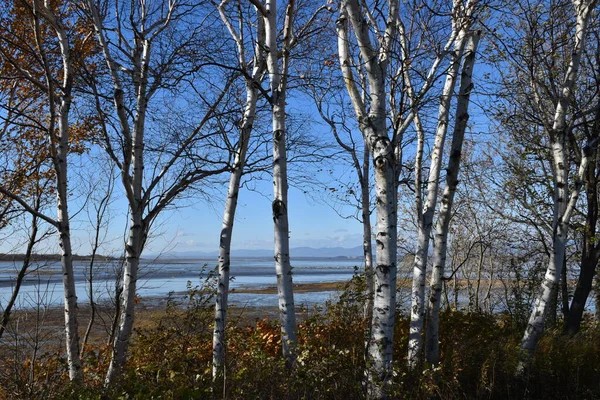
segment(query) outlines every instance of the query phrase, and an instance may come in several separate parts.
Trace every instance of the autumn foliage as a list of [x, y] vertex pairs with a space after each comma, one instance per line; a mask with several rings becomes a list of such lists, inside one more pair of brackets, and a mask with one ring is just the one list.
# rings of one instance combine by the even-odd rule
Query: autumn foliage
[[[90, 345], [84, 357], [85, 383], [83, 387], [69, 386], [65, 360], [58, 349], [44, 353], [32, 367], [30, 360], [23, 360], [19, 366], [8, 354], [0, 375], [0, 397], [8, 399], [36, 398], [53, 399], [197, 399], [217, 398], [238, 399], [363, 399], [365, 325], [360, 289], [362, 281], [355, 278], [342, 292], [341, 301], [322, 309], [304, 309], [299, 327], [298, 361], [292, 371], [286, 370], [282, 356], [278, 323], [267, 317], [254, 319], [235, 309], [231, 312], [238, 315], [227, 331], [228, 345], [225, 386], [213, 387], [211, 373], [212, 351], [212, 291], [192, 286], [183, 302], [170, 299], [164, 312], [154, 313], [137, 328], [132, 347], [132, 355], [119, 382], [107, 391], [101, 388], [110, 353], [105, 345]], [[589, 322], [575, 338], [568, 338], [558, 331], [548, 333], [541, 343], [528, 375], [519, 380], [514, 375], [519, 353], [518, 346], [522, 327], [515, 325], [507, 314], [491, 315], [447, 311], [442, 314], [441, 366], [417, 372], [409, 372], [403, 358], [406, 351], [408, 322], [403, 316], [396, 326], [394, 379], [390, 394], [393, 399], [425, 399], [435, 397], [443, 399], [590, 399], [600, 397], [600, 329]], [[36, 375], [32, 383], [28, 378], [32, 370]]]

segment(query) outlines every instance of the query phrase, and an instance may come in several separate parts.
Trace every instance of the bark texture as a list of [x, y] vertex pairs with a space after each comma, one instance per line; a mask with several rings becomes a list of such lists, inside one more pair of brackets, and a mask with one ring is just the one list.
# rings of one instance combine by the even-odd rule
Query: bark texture
[[590, 15], [597, 2], [596, 0], [573, 1], [576, 15], [575, 41], [571, 60], [566, 72], [561, 94], [556, 106], [550, 137], [552, 153], [552, 166], [554, 181], [554, 190], [552, 251], [540, 292], [537, 297], [524, 334], [521, 341], [522, 359], [518, 369], [523, 372], [531, 357], [543, 331], [546, 318], [562, 272], [563, 262], [569, 222], [581, 190], [582, 182], [590, 156], [589, 151], [584, 150], [582, 155], [577, 178], [574, 187], [569, 195], [568, 182], [568, 137], [566, 116], [573, 94], [578, 76], [581, 59], [585, 48], [585, 43]]
[[[219, 274], [215, 307], [215, 320], [213, 334], [213, 380], [222, 379], [224, 372], [226, 345], [225, 329], [226, 329], [230, 272], [230, 257], [231, 243], [241, 179], [243, 174], [247, 151], [256, 114], [256, 107], [258, 96], [258, 86], [262, 82], [265, 71], [265, 60], [264, 55], [265, 35], [263, 19], [259, 17], [259, 21], [257, 29], [257, 39], [253, 61], [254, 66], [251, 74], [245, 80], [246, 98], [245, 108], [240, 127], [240, 137], [229, 182], [228, 194], [224, 212], [220, 240], [218, 266]], [[240, 68], [248, 70], [243, 42], [229, 22], [224, 9], [227, 2], [223, 1], [219, 7], [221, 17], [236, 42], [238, 53]]]
[[[367, 147], [365, 149], [364, 158], [362, 165], [362, 171], [360, 175], [361, 195], [361, 208], [363, 232], [363, 241], [364, 269], [366, 285], [366, 290], [365, 294], [366, 298], [364, 312], [365, 317], [369, 322], [372, 318], [373, 306], [375, 287], [373, 260], [371, 218], [371, 210], [370, 187], [369, 179], [370, 169], [370, 155]], [[357, 166], [357, 171], [360, 169]]]
[[[130, 217], [129, 226], [129, 236], [125, 247], [126, 259], [123, 270], [123, 290], [121, 294], [121, 314], [118, 328], [113, 347], [113, 353], [105, 381], [106, 385], [111, 383], [121, 372], [126, 360], [129, 341], [132, 332], [135, 315], [135, 301], [137, 285], [137, 277], [141, 253], [144, 246], [147, 233], [147, 224], [144, 218], [144, 208], [147, 203], [142, 192], [144, 179], [144, 134], [147, 105], [147, 84], [150, 53], [150, 42], [141, 38], [136, 38], [137, 46], [134, 57], [134, 84], [136, 91], [136, 103], [137, 107], [130, 136], [126, 137], [128, 142], [125, 147], [125, 156], [121, 173], [122, 181], [128, 192], [128, 197]], [[115, 88], [114, 100], [117, 110], [123, 110], [123, 91]], [[129, 132], [129, 123], [126, 118], [121, 120], [121, 127], [126, 126]]]
[[297, 334], [292, 275], [289, 250], [288, 193], [287, 168], [285, 108], [286, 104], [287, 78], [292, 37], [292, 31], [294, 7], [294, 0], [290, 0], [287, 5], [283, 30], [283, 45], [281, 50], [282, 58], [280, 67], [277, 40], [277, 0], [268, 0], [265, 7], [261, 7], [263, 14], [266, 34], [267, 68], [269, 77], [272, 113], [273, 153], [273, 194], [272, 211], [274, 226], [274, 255], [277, 280], [279, 316], [281, 325], [282, 337], [282, 350], [288, 367], [292, 367], [296, 358]]
[[417, 230], [417, 244], [413, 266], [413, 275], [411, 297], [411, 315], [409, 332], [408, 355], [408, 368], [414, 368], [422, 361], [423, 333], [423, 323], [425, 316], [425, 300], [426, 270], [429, 247], [429, 243], [433, 222], [434, 214], [437, 203], [438, 191], [444, 145], [449, 122], [450, 104], [454, 94], [456, 82], [464, 49], [465, 39], [465, 31], [461, 30], [455, 43], [451, 58], [451, 63], [446, 74], [446, 78], [440, 101], [436, 134], [427, 184], [427, 197], [422, 210], [418, 209]]
[[453, 132], [452, 141], [447, 169], [446, 184], [441, 203], [436, 229], [433, 259], [433, 268], [431, 280], [431, 290], [427, 313], [425, 356], [428, 364], [437, 365], [439, 361], [439, 316], [447, 249], [448, 232], [452, 215], [452, 208], [454, 197], [458, 183], [458, 177], [460, 169], [461, 155], [465, 132], [469, 117], [468, 110], [471, 91], [473, 87], [472, 74], [480, 32], [471, 32], [465, 48], [465, 57], [462, 69], [460, 87], [456, 109], [456, 120]]
[[[57, 88], [54, 83], [55, 77], [50, 76], [50, 67], [45, 51], [40, 44], [42, 41], [40, 35], [40, 20], [36, 18], [36, 39], [45, 68], [50, 104], [50, 125], [49, 130], [50, 154], [55, 172], [57, 211], [56, 225], [58, 234], [58, 241], [61, 253], [61, 262], [63, 281], [65, 330], [65, 339], [69, 377], [71, 381], [83, 381], [83, 375], [79, 349], [78, 316], [77, 299], [73, 266], [68, 206], [68, 169], [69, 137], [69, 114], [71, 109], [74, 74], [71, 56], [71, 43], [66, 28], [47, 6], [34, 1], [33, 10], [36, 17], [40, 16], [52, 26], [58, 39], [62, 64], [62, 78]], [[55, 117], [58, 122], [58, 133], [55, 135], [54, 122]]]
[[[397, 240], [396, 216], [397, 196], [395, 147], [386, 130], [386, 104], [385, 79], [392, 43], [397, 34], [398, 8], [398, 1], [390, 1], [388, 5], [387, 28], [377, 50], [369, 38], [369, 28], [363, 16], [361, 7], [357, 0], [344, 0], [341, 5], [337, 23], [339, 59], [346, 86], [351, 98], [361, 132], [372, 156], [374, 167], [376, 199], [376, 262], [374, 266], [374, 294], [370, 336], [367, 347], [367, 388], [369, 398], [382, 398], [386, 396], [387, 387], [392, 375], [393, 328], [395, 323]], [[348, 26], [350, 22], [355, 33], [367, 75], [370, 105], [368, 114], [352, 75], [351, 63], [348, 42]]]

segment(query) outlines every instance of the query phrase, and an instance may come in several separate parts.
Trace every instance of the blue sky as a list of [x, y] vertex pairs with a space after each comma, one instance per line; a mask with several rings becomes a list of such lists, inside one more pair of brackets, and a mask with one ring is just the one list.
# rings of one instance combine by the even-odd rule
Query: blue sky
[[[313, 247], [350, 247], [362, 245], [362, 228], [358, 221], [351, 219], [342, 219], [328, 205], [317, 203], [308, 197], [298, 189], [291, 187], [289, 193], [290, 247], [308, 246]], [[172, 247], [172, 251], [213, 251], [218, 249], [219, 235], [221, 227], [222, 209], [220, 204], [211, 205], [200, 204], [171, 213], [165, 221], [166, 231], [163, 238], [155, 239], [148, 251], [149, 253], [161, 251], [161, 247]], [[271, 213], [271, 199], [254, 192], [243, 190], [240, 193], [232, 244], [233, 249], [270, 249], [273, 245], [273, 223]], [[268, 181], [260, 186], [265, 193], [270, 195], [272, 190]]]
[[[202, 202], [187, 205], [171, 211], [165, 211], [154, 227], [154, 236], [148, 243], [144, 255], [152, 255], [165, 252], [212, 251], [218, 250], [223, 208], [222, 198], [212, 204]], [[354, 247], [362, 244], [362, 225], [354, 219], [344, 219], [337, 215], [335, 211], [323, 202], [309, 198], [299, 189], [290, 186], [289, 195], [290, 240], [291, 247]], [[272, 189], [270, 181], [260, 183], [258, 188], [263, 194], [242, 189], [240, 192], [232, 243], [233, 250], [250, 249], [270, 249], [273, 245], [273, 225], [271, 213], [271, 201]], [[116, 199], [112, 206], [113, 210], [105, 240], [100, 252], [109, 255], [116, 255], [122, 252], [126, 204], [119, 186], [115, 190]], [[91, 230], [84, 213], [80, 213], [71, 224], [71, 233], [74, 253], [82, 255], [90, 254]], [[13, 235], [1, 241], [0, 252], [24, 253], [25, 245], [24, 238], [25, 230], [19, 229], [25, 224], [18, 224]], [[39, 249], [38, 252], [58, 252], [56, 235], [51, 235]], [[53, 209], [49, 209], [47, 213], [53, 217]]]
[[[353, 218], [344, 219], [326, 203], [333, 203], [334, 199], [322, 195], [319, 191], [326, 192], [325, 186], [313, 189], [316, 193], [311, 198], [302, 191], [290, 185], [289, 193], [290, 247], [352, 247], [362, 245], [362, 225]], [[225, 193], [224, 188], [217, 200], [210, 204], [200, 201], [190, 202], [174, 211], [164, 211], [154, 228], [154, 236], [148, 243], [143, 254], [147, 255], [165, 252], [216, 251], [218, 247]], [[250, 249], [270, 249], [273, 245], [273, 225], [271, 213], [272, 185], [268, 177], [262, 181], [256, 181], [255, 192], [241, 188], [232, 243], [233, 250]], [[123, 197], [121, 183], [117, 182], [114, 195], [117, 199], [113, 205], [114, 213], [108, 230], [106, 244], [100, 251], [105, 254], [119, 254], [123, 248], [123, 237], [127, 207]], [[73, 251], [78, 254], [90, 254], [89, 225], [74, 220], [72, 227]], [[475, 132], [487, 131], [489, 122], [480, 107], [488, 99], [474, 95], [471, 107], [470, 124]], [[303, 98], [301, 102], [291, 98], [289, 112], [308, 115], [318, 119], [311, 103]], [[317, 120], [309, 124], [312, 132], [327, 138], [332, 137], [327, 126]], [[16, 238], [11, 238], [0, 243], [0, 251], [23, 252], [24, 246], [19, 250], [15, 249]], [[351, 215], [355, 213], [355, 207], [336, 203], [336, 210], [342, 214]], [[57, 252], [56, 238], [53, 234], [42, 252]], [[338, 174], [346, 179], [353, 179], [347, 167], [338, 166], [332, 177]], [[480, 63], [476, 67], [476, 76], [490, 71]], [[47, 214], [54, 216], [54, 209], [49, 209]], [[77, 205], [71, 205], [71, 212], [77, 209]], [[406, 149], [409, 157], [412, 149]], [[482, 81], [475, 78], [476, 84]]]
[[[341, 204], [331, 197], [324, 195], [327, 191], [325, 182], [309, 188], [298, 189], [290, 182], [288, 204], [291, 247], [353, 247], [362, 245], [362, 226], [356, 219], [340, 217], [328, 204], [335, 204], [338, 212], [343, 215], [355, 215], [355, 207]], [[195, 251], [214, 251], [218, 249], [225, 193], [220, 199], [212, 204], [200, 202], [170, 213], [163, 219], [165, 231], [163, 235], [150, 243], [147, 253]], [[232, 242], [232, 250], [251, 249], [271, 249], [273, 245], [273, 225], [271, 207], [273, 189], [271, 179], [269, 175], [263, 180], [254, 182], [252, 190], [241, 187], [240, 191]], [[300, 95], [289, 98], [288, 112], [308, 122], [311, 133], [328, 141], [334, 140], [329, 128], [320, 120], [311, 100]], [[318, 165], [302, 165], [293, 167], [302, 169], [323, 182], [333, 178], [346, 180], [355, 178], [349, 167], [340, 164], [327, 166], [335, 171], [331, 175], [315, 172], [322, 166]]]
[[[335, 202], [337, 211], [347, 215], [355, 215], [355, 207], [342, 205], [334, 200], [323, 195], [328, 192], [325, 183], [308, 188], [297, 189], [291, 181], [289, 191], [290, 247], [354, 247], [362, 244], [362, 226], [356, 219], [343, 219], [327, 204]], [[224, 184], [214, 201], [209, 204], [202, 200], [195, 202], [188, 199], [178, 203], [176, 210], [163, 210], [154, 227], [144, 253], [148, 255], [165, 252], [212, 251], [218, 250], [226, 185]], [[266, 173], [264, 179], [252, 181], [253, 191], [243, 187], [240, 192], [232, 243], [233, 250], [250, 249], [269, 249], [273, 247], [273, 226], [271, 207], [273, 189], [270, 176]], [[90, 254], [91, 250], [92, 234], [86, 213], [79, 210], [89, 185], [105, 178], [99, 165], [105, 157], [100, 149], [95, 149], [84, 159], [71, 158], [69, 181], [70, 190], [73, 194], [69, 202], [71, 217], [71, 232], [73, 252], [82, 255]], [[121, 183], [117, 176], [108, 230], [100, 254], [118, 255], [123, 249], [127, 207]], [[21, 229], [29, 223], [25, 216], [23, 221], [14, 225], [14, 230], [0, 241], [0, 252], [23, 253], [25, 249], [27, 229]], [[327, 169], [334, 169], [333, 175], [322, 173], [322, 180], [341, 179], [354, 179], [347, 166], [331, 165]], [[36, 250], [41, 253], [58, 253], [56, 235], [52, 235]], [[314, 120], [310, 125], [311, 132], [329, 140], [331, 135], [328, 128]], [[306, 104], [294, 102], [295, 109], [291, 108], [290, 112], [301, 114], [313, 112]], [[320, 175], [315, 171], [324, 165], [311, 166], [300, 165], [303, 174]], [[55, 209], [52, 203], [45, 213], [51, 217], [55, 218]], [[310, 191], [311, 196], [303, 192]]]

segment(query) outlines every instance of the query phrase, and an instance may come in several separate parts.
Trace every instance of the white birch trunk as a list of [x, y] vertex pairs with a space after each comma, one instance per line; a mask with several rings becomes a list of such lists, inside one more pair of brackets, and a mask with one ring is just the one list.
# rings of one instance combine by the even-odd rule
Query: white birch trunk
[[[420, 224], [423, 218], [423, 212], [422, 208], [423, 198], [422, 199], [423, 173], [422, 169], [425, 141], [425, 133], [418, 113], [415, 117], [415, 127], [417, 134], [417, 146], [415, 158], [415, 209], [418, 234], [422, 228]], [[409, 369], [414, 369], [419, 364], [422, 351], [415, 349], [411, 350], [413, 318], [413, 310], [411, 307], [411, 320], [409, 328], [408, 358], [407, 363]], [[421, 343], [420, 347], [422, 347], [422, 323], [419, 331], [417, 340]], [[413, 270], [412, 295], [415, 293], [415, 279]], [[414, 100], [414, 93], [409, 85], [409, 96]], [[425, 284], [425, 268], [423, 268], [423, 287]], [[413, 299], [411, 296], [411, 306], [414, 306]], [[422, 302], [424, 303], [424, 291]], [[405, 73], [408, 77], [408, 72]]]
[[480, 242], [480, 253], [477, 270], [477, 275], [476, 286], [474, 292], [474, 301], [475, 311], [480, 312], [481, 310], [479, 298], [479, 295], [481, 283], [482, 272], [484, 264], [484, 259], [486, 248]]
[[[342, 2], [337, 23], [338, 41], [338, 50], [343, 76], [357, 116], [359, 126], [373, 159], [376, 195], [376, 256], [373, 309], [369, 341], [367, 347], [367, 389], [369, 398], [382, 398], [386, 396], [387, 388], [392, 376], [392, 356], [394, 327], [395, 323], [397, 242], [396, 213], [397, 197], [395, 148], [388, 136], [386, 125], [386, 108], [385, 77], [391, 43], [397, 31], [398, 5], [397, 1], [390, 1], [388, 15], [388, 25], [379, 52], [375, 50], [369, 37], [368, 26], [362, 16], [357, 0], [347, 0]], [[367, 61], [365, 65], [368, 80], [370, 103], [370, 111], [368, 115], [352, 76], [348, 42], [348, 20], [352, 24], [359, 46], [362, 58]]]
[[[123, 290], [121, 294], [121, 314], [118, 328], [113, 347], [113, 352], [105, 380], [105, 384], [109, 385], [121, 372], [126, 362], [129, 340], [132, 333], [135, 314], [135, 302], [139, 261], [144, 244], [147, 227], [143, 217], [144, 209], [143, 192], [144, 162], [143, 158], [144, 150], [144, 134], [147, 105], [146, 93], [150, 50], [150, 44], [147, 40], [136, 38], [136, 48], [134, 54], [134, 85], [136, 92], [137, 108], [134, 123], [131, 144], [125, 145], [129, 153], [125, 155], [126, 159], [122, 173], [123, 185], [130, 190], [129, 202], [130, 222], [128, 242], [125, 247], [126, 257], [123, 273]], [[116, 91], [115, 100], [118, 110], [122, 105], [122, 99], [116, 99], [123, 94]], [[130, 167], [134, 168], [130, 175]]]
[[83, 375], [79, 349], [78, 317], [77, 297], [75, 287], [75, 282], [70, 234], [68, 206], [67, 171], [68, 137], [68, 113], [70, 106], [70, 98], [64, 96], [61, 104], [59, 118], [59, 130], [60, 134], [59, 143], [56, 153], [56, 161], [55, 165], [57, 185], [57, 223], [61, 253], [61, 264], [63, 276], [65, 329], [67, 352], [67, 359], [70, 381], [83, 381]]
[[[376, 228], [376, 253], [374, 309], [368, 346], [367, 373], [368, 398], [384, 398], [387, 394], [387, 386], [391, 379], [393, 332], [395, 317], [396, 273], [397, 250], [396, 213], [397, 204], [396, 193], [396, 174], [397, 162], [394, 149], [399, 149], [399, 139], [417, 115], [418, 103], [397, 128], [394, 136], [390, 141], [386, 127], [386, 80], [389, 58], [398, 34], [404, 39], [402, 26], [398, 12], [398, 2], [394, 0], [388, 2], [385, 32], [380, 32], [376, 35], [371, 35], [363, 7], [357, 0], [343, 0], [340, 6], [336, 29], [338, 37], [338, 53], [343, 77], [357, 118], [358, 124], [374, 161], [375, 173], [377, 223]], [[353, 75], [353, 64], [350, 56], [348, 22], [350, 22], [356, 37], [362, 65], [366, 72], [368, 84], [369, 114]], [[443, 51], [434, 61], [420, 90], [413, 97], [420, 100], [431, 88], [442, 60], [455, 41], [458, 30], [454, 29]], [[377, 47], [373, 43], [373, 37], [377, 37]], [[454, 8], [461, 2], [455, 1]]]
[[491, 297], [492, 291], [494, 284], [494, 260], [493, 256], [491, 256], [489, 262], [490, 260], [490, 273], [487, 290], [483, 302], [488, 314], [492, 314], [492, 310]]
[[292, 11], [294, 2], [290, 0], [286, 12], [284, 31], [283, 59], [281, 69], [278, 64], [277, 27], [277, 0], [268, 0], [266, 6], [265, 24], [267, 56], [267, 67], [269, 75], [272, 107], [273, 155], [273, 182], [274, 198], [272, 204], [272, 209], [274, 225], [274, 255], [277, 280], [279, 313], [282, 335], [282, 350], [288, 367], [292, 367], [295, 361], [297, 340], [295, 309], [293, 293], [292, 270], [289, 251], [288, 194], [286, 143], [285, 101], [287, 85], [287, 75], [289, 59], [289, 44], [291, 40]]
[[[255, 112], [249, 110], [251, 106], [247, 103], [246, 114], [244, 117], [244, 126], [242, 127], [239, 147], [234, 162], [234, 169], [230, 177], [227, 200], [225, 206], [221, 231], [218, 264], [218, 270], [219, 274], [216, 298], [215, 311], [215, 321], [213, 335], [213, 380], [222, 375], [222, 369], [224, 365], [226, 344], [225, 339], [226, 318], [227, 314], [230, 273], [230, 258], [231, 240], [239, 190], [248, 143], [252, 126], [252, 122], [247, 122], [246, 116], [248, 112]], [[249, 91], [247, 101], [256, 104], [256, 89], [252, 95]], [[253, 101], [249, 98], [254, 95]]]
[[[49, 122], [47, 127], [50, 157], [53, 164], [56, 187], [56, 204], [57, 216], [55, 220], [39, 212], [38, 207], [32, 208], [24, 199], [4, 188], [0, 188], [2, 193], [16, 201], [27, 211], [53, 225], [57, 228], [59, 246], [61, 250], [61, 265], [63, 281], [64, 309], [67, 364], [70, 380], [79, 383], [83, 380], [82, 366], [79, 352], [78, 313], [70, 233], [68, 206], [68, 165], [67, 160], [69, 149], [69, 114], [72, 100], [73, 74], [70, 42], [66, 27], [61, 20], [56, 17], [46, 3], [34, 1], [31, 5], [33, 17], [32, 22], [35, 42], [31, 45], [37, 50], [43, 70], [43, 74], [39, 81], [28, 73], [38, 87], [42, 87], [48, 96]], [[42, 22], [54, 30], [58, 40], [62, 69], [56, 76], [52, 75], [51, 63], [48, 58], [42, 35]], [[58, 119], [58, 132], [54, 131]]]
[[142, 224], [141, 211], [137, 211], [131, 215], [128, 241], [126, 245], [126, 259], [123, 269], [123, 287], [120, 298], [120, 311], [119, 324], [113, 345], [113, 352], [105, 380], [105, 384], [108, 385], [113, 382], [121, 373], [126, 361], [129, 341], [133, 327], [134, 318], [137, 277], [139, 265], [141, 242], [143, 233]]
[[568, 189], [568, 168], [567, 129], [566, 117], [578, 76], [581, 59], [585, 48], [585, 43], [590, 15], [597, 2], [596, 0], [573, 1], [576, 13], [576, 24], [575, 41], [571, 60], [566, 73], [560, 97], [556, 107], [550, 139], [551, 141], [554, 184], [553, 226], [552, 251], [540, 293], [537, 297], [524, 334], [521, 342], [522, 360], [518, 367], [519, 372], [523, 372], [531, 357], [544, 328], [544, 323], [562, 271], [569, 222], [581, 189], [585, 171], [590, 156], [583, 151], [582, 158], [575, 187], [569, 196]]
[[[55, 170], [57, 205], [57, 217], [56, 224], [59, 237], [59, 246], [61, 250], [61, 265], [63, 277], [64, 309], [67, 361], [70, 381], [82, 382], [83, 374], [79, 349], [78, 312], [70, 233], [68, 205], [68, 168], [69, 136], [69, 115], [72, 99], [73, 76], [69, 38], [64, 26], [45, 5], [33, 2], [34, 14], [39, 12], [54, 29], [58, 39], [63, 67], [62, 82], [60, 88], [58, 115], [58, 141], [54, 137], [54, 124], [52, 120], [49, 132], [50, 148], [52, 160]], [[52, 82], [53, 78], [46, 71], [51, 109], [55, 107], [55, 88]], [[48, 63], [45, 52], [40, 48], [44, 64]], [[40, 28], [36, 27], [36, 36]], [[55, 118], [51, 115], [51, 119]]]
[[[131, 35], [122, 36], [120, 27], [105, 29], [103, 16], [94, 0], [87, 0], [86, 4], [94, 25], [97, 38], [110, 74], [114, 90], [113, 98], [120, 136], [118, 144], [122, 153], [122, 159], [114, 152], [109, 138], [105, 139], [107, 153], [120, 170], [122, 183], [128, 202], [130, 219], [129, 226], [129, 237], [125, 246], [126, 260], [123, 271], [123, 286], [120, 298], [118, 327], [114, 340], [113, 354], [105, 380], [106, 387], [119, 375], [125, 363], [128, 345], [134, 322], [134, 312], [139, 260], [145, 244], [150, 226], [160, 212], [173, 202], [186, 188], [209, 175], [225, 172], [225, 168], [218, 168], [207, 175], [194, 167], [189, 169], [190, 173], [167, 184], [167, 188], [161, 191], [175, 165], [185, 157], [187, 151], [194, 143], [206, 122], [214, 115], [216, 108], [226, 94], [223, 90], [196, 127], [177, 146], [177, 150], [167, 155], [160, 170], [144, 179], [144, 149], [145, 121], [148, 103], [157, 90], [161, 89], [163, 77], [156, 75], [158, 71], [150, 67], [151, 43], [161, 35], [173, 21], [182, 19], [186, 12], [182, 14], [175, 11], [178, 6], [178, 2], [170, 2], [166, 7], [152, 8], [142, 1], [139, 5], [140, 19], [129, 20]], [[130, 97], [135, 97], [135, 111], [131, 111], [125, 102], [126, 98], [121, 80], [121, 76], [131, 78]], [[126, 75], [121, 75], [124, 69], [112, 56], [110, 47], [116, 47], [116, 52], [123, 51], [129, 54]], [[120, 35], [118, 43], [112, 42], [103, 33], [112, 29]], [[148, 14], [163, 13], [160, 23], [148, 23]], [[164, 56], [165, 46], [159, 46], [160, 57]], [[156, 79], [149, 79], [150, 74]], [[168, 67], [174, 67], [169, 62]]]
[[[425, 298], [426, 270], [430, 236], [433, 224], [433, 219], [437, 201], [439, 182], [444, 146], [449, 121], [450, 105], [454, 94], [460, 63], [464, 49], [465, 37], [465, 31], [461, 30], [455, 43], [450, 66], [446, 74], [446, 78], [440, 101], [436, 134], [427, 184], [427, 198], [422, 211], [418, 209], [417, 232], [417, 246], [414, 259], [411, 298], [411, 315], [409, 332], [408, 355], [408, 365], [411, 369], [416, 367], [422, 360], [423, 334], [423, 322], [425, 315]], [[417, 170], [415, 174], [421, 174]]]
[[[113, 346], [113, 353], [105, 381], [108, 386], [121, 372], [126, 360], [129, 341], [133, 329], [137, 280], [141, 250], [145, 241], [145, 228], [142, 216], [143, 209], [137, 207], [129, 212], [131, 213], [129, 232], [129, 237], [126, 246], [126, 259], [123, 270], [123, 288], [120, 300], [121, 304], [120, 308], [121, 312], [118, 328]], [[140, 171], [134, 174], [134, 183], [133, 188], [137, 198], [141, 199], [141, 172], [143, 169], [141, 159], [134, 159], [134, 170]]]
[[361, 181], [361, 202], [362, 214], [363, 236], [363, 249], [365, 268], [364, 268], [366, 288], [366, 299], [364, 311], [365, 318], [369, 321], [372, 319], [373, 301], [374, 297], [375, 285], [373, 264], [372, 233], [370, 217], [371, 216], [370, 209], [371, 205], [370, 200], [370, 188], [369, 177], [370, 157], [368, 149], [365, 147]]
[[[258, 92], [256, 85], [260, 83], [264, 74], [263, 59], [259, 56], [254, 58], [253, 80], [246, 79], [246, 105], [240, 129], [240, 139], [229, 183], [228, 195], [224, 211], [220, 241], [218, 264], [219, 277], [217, 291], [215, 309], [215, 322], [213, 334], [213, 380], [224, 375], [223, 371], [225, 359], [226, 344], [225, 339], [225, 331], [227, 318], [228, 298], [230, 274], [230, 255], [231, 241], [240, 184], [246, 159], [246, 154], [255, 117]], [[259, 47], [264, 43], [260, 39], [262, 30], [259, 26], [258, 39], [256, 50], [257, 55], [263, 52]], [[238, 42], [240, 57], [244, 57], [242, 43]], [[241, 63], [245, 65], [245, 60], [240, 59]]]
[[447, 170], [446, 185], [441, 202], [438, 220], [436, 226], [436, 230], [433, 259], [433, 268], [431, 280], [431, 292], [428, 306], [426, 330], [426, 362], [435, 366], [439, 361], [439, 316], [444, 272], [447, 249], [447, 241], [453, 201], [458, 182], [463, 141], [469, 115], [468, 110], [470, 94], [473, 86], [471, 78], [475, 59], [475, 55], [480, 35], [478, 31], [470, 35], [465, 50], [465, 58], [461, 75], [461, 83], [457, 103], [456, 118]]
[[375, 160], [375, 178], [377, 219], [376, 230], [376, 252], [377, 262], [375, 268], [375, 291], [369, 350], [369, 360], [372, 364], [372, 374], [370, 372], [371, 398], [380, 398], [385, 397], [387, 386], [392, 376], [392, 357], [396, 299], [397, 244], [396, 191], [394, 152], [391, 143], [378, 137], [373, 153]]
[[[363, 249], [365, 257], [366, 292], [367, 298], [365, 305], [365, 316], [369, 321], [368, 335], [370, 338], [374, 294], [375, 288], [372, 242], [372, 232], [370, 222], [370, 198], [369, 168], [368, 164], [370, 159], [369, 153], [370, 149], [366, 139], [365, 133], [361, 129], [361, 133], [365, 139], [365, 151], [362, 172], [358, 171], [358, 166], [356, 166], [360, 178], [361, 176], [361, 199], [363, 226]], [[351, 68], [351, 62], [349, 53], [348, 14], [344, 3], [339, 12], [339, 16], [336, 22], [336, 28], [338, 39], [338, 56], [340, 63], [340, 68], [358, 120], [363, 120], [366, 116], [365, 105], [362, 97], [356, 85]]]

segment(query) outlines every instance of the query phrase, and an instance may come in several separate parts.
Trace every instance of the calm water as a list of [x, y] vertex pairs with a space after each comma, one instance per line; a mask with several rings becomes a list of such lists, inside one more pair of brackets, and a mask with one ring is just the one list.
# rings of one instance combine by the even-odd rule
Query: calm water
[[[194, 286], [202, 284], [210, 271], [217, 265], [215, 259], [180, 259], [176, 260], [143, 261], [140, 267], [137, 294], [143, 299], [163, 299], [171, 292], [185, 292], [189, 281]], [[56, 262], [47, 262], [42, 265], [36, 265], [28, 275], [21, 289], [17, 306], [21, 308], [29, 308], [39, 304], [53, 306], [62, 304], [62, 276], [60, 272], [60, 264]], [[351, 279], [355, 266], [360, 266], [362, 260], [334, 259], [315, 259], [292, 260], [295, 283], [335, 282]], [[233, 279], [231, 288], [248, 287], [256, 288], [276, 285], [273, 258], [239, 258], [232, 260], [231, 273]], [[108, 300], [114, 289], [116, 272], [120, 266], [115, 262], [103, 262], [94, 267], [94, 288], [93, 295], [96, 301]], [[0, 310], [11, 296], [17, 271], [20, 266], [18, 262], [0, 262]], [[278, 297], [274, 294], [231, 293], [230, 301], [239, 305], [256, 306], [276, 306]], [[79, 303], [84, 304], [89, 302], [89, 292], [87, 280], [89, 265], [85, 262], [75, 262], [76, 287]], [[336, 294], [332, 292], [316, 292], [295, 295], [296, 304], [310, 305], [322, 303]]]
[[[140, 266], [137, 293], [145, 302], [156, 302], [165, 299], [170, 292], [179, 293], [185, 292], [189, 281], [192, 286], [202, 285], [209, 273], [216, 265], [215, 259], [181, 259], [153, 261], [145, 259]], [[48, 262], [31, 269], [21, 289], [17, 304], [17, 308], [32, 308], [38, 305], [57, 306], [62, 304], [63, 298], [60, 264], [56, 262]], [[360, 266], [362, 260], [335, 259], [327, 258], [321, 259], [314, 258], [292, 260], [295, 283], [341, 282], [350, 279], [356, 266]], [[258, 288], [276, 285], [273, 258], [239, 258], [232, 260], [231, 271], [232, 278], [231, 288]], [[114, 293], [116, 271], [120, 265], [114, 262], [103, 262], [94, 267], [94, 286], [93, 295], [96, 302], [107, 301]], [[0, 310], [2, 310], [12, 293], [19, 263], [0, 262]], [[277, 306], [277, 294], [238, 293], [232, 292], [229, 297], [230, 303], [240, 306]], [[88, 274], [88, 264], [84, 262], [76, 262], [74, 266], [76, 274], [76, 289], [80, 305], [89, 303]], [[336, 292], [324, 291], [323, 292], [295, 293], [295, 304], [308, 306], [319, 304], [336, 297]], [[398, 294], [399, 303], [407, 308], [410, 303], [410, 291], [405, 287]], [[505, 310], [506, 306], [503, 302], [503, 293], [494, 292], [495, 311]], [[462, 291], [459, 295], [459, 305], [466, 306], [469, 300]], [[592, 312], [595, 307], [591, 295], [586, 308]], [[453, 295], [450, 289], [449, 298]]]

